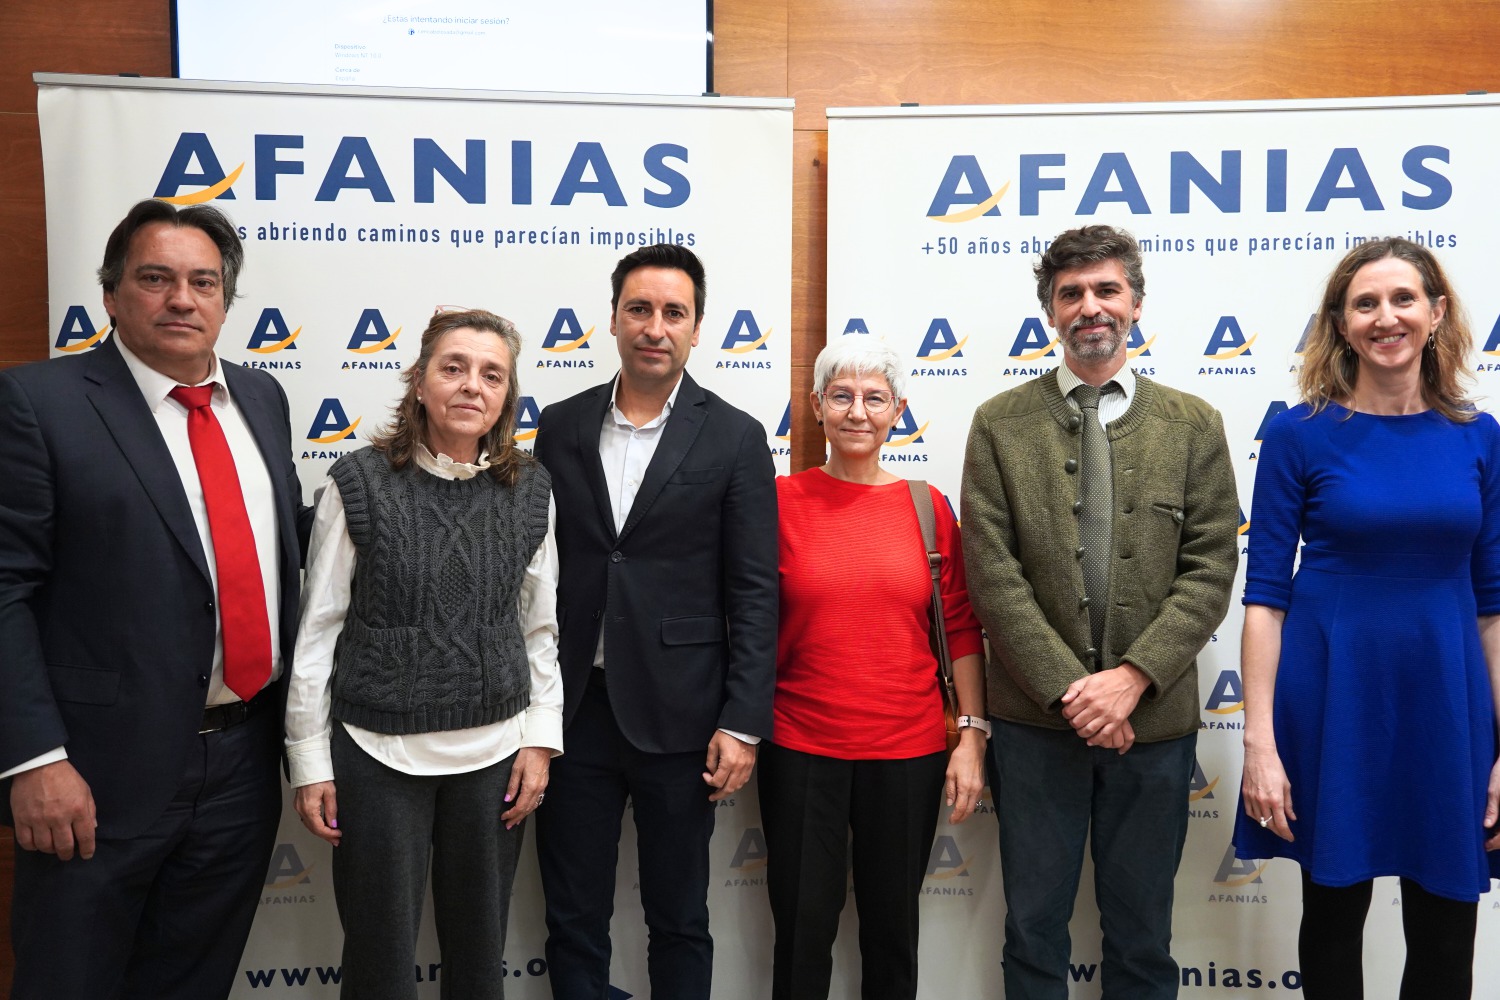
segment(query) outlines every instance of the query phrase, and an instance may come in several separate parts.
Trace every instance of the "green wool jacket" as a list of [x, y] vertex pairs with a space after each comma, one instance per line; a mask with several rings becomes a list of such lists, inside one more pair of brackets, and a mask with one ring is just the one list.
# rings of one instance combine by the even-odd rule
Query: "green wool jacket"
[[[1225, 616], [1237, 565], [1238, 498], [1221, 415], [1204, 401], [1137, 375], [1136, 392], [1126, 413], [1106, 428], [1112, 451], [1114, 502], [1108, 614], [1099, 664], [1109, 668], [1128, 660], [1152, 681], [1130, 719], [1137, 741], [1154, 742], [1185, 736], [1199, 727], [1196, 657]], [[1058, 702], [1070, 684], [1096, 668], [1087, 654], [1091, 643], [1074, 506], [1080, 479], [1064, 465], [1081, 463], [1080, 420], [1059, 389], [1054, 371], [990, 399], [976, 411], [967, 445], [961, 493], [962, 535], [971, 604], [988, 633], [993, 656], [987, 667], [988, 711], [1005, 721], [1068, 730]]]

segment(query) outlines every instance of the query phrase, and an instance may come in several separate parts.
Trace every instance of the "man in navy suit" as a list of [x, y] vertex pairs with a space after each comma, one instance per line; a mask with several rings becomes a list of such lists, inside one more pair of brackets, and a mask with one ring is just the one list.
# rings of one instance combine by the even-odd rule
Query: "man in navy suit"
[[[273, 377], [218, 360], [214, 347], [234, 292], [244, 250], [231, 222], [212, 207], [138, 203], [110, 235], [99, 275], [114, 334], [92, 352], [0, 372], [0, 704], [0, 797], [17, 840], [12, 927], [16, 998], [200, 1000], [229, 994], [254, 915], [280, 816], [281, 684], [293, 647], [301, 555], [310, 521], [291, 458], [287, 399]], [[190, 421], [214, 421], [219, 463], [200, 466], [200, 436]], [[224, 497], [240, 500], [238, 534], [220, 528]], [[250, 592], [255, 600], [219, 598]]]
[[778, 601], [775, 474], [763, 428], [755, 419], [698, 386], [683, 370], [698, 336], [707, 291], [699, 258], [683, 247], [661, 243], [626, 255], [613, 271], [611, 328], [622, 360], [617, 378], [543, 410], [535, 453], [552, 475], [558, 510], [560, 661], [565, 687], [565, 754], [553, 762], [546, 804], [537, 812], [537, 839], [549, 934], [545, 956], [557, 1000], [600, 1000], [607, 995], [611, 918], [621, 820], [627, 795], [633, 803], [652, 995], [673, 1000], [708, 1000], [713, 966], [707, 904], [708, 852], [716, 803], [737, 791], [751, 775], [759, 739], [771, 736]]

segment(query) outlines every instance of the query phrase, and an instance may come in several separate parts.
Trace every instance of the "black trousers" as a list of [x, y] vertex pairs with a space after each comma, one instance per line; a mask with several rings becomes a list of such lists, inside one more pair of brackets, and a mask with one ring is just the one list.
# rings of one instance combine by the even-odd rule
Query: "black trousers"
[[[1402, 916], [1407, 955], [1399, 996], [1401, 1000], [1468, 1000], [1472, 992], [1472, 971], [1477, 905], [1435, 896], [1410, 879], [1401, 878]], [[1363, 1000], [1362, 944], [1365, 921], [1372, 895], [1371, 880], [1346, 887], [1329, 887], [1315, 883], [1303, 869], [1303, 916], [1298, 940], [1304, 996], [1311, 1000]]]
[[59, 861], [54, 855], [17, 849], [12, 907], [12, 937], [16, 958], [12, 1000], [214, 1000], [230, 994], [265, 880], [281, 811], [281, 726], [276, 712], [263, 710], [231, 729], [197, 736], [175, 796], [165, 813], [141, 836], [127, 840], [98, 840], [94, 858]]
[[945, 752], [903, 760], [840, 760], [763, 743], [759, 761], [759, 790], [768, 857], [767, 880], [775, 931], [772, 997], [776, 1000], [808, 1000], [829, 995], [832, 966], [831, 950], [848, 890], [851, 831], [853, 886], [858, 915], [862, 975], [861, 996], [867, 1000], [912, 1000], [916, 997], [920, 895], [938, 819], [947, 758]]
[[614, 904], [619, 837], [627, 796], [631, 802], [637, 837], [641, 902], [649, 935], [647, 961], [652, 996], [666, 1000], [710, 1000], [713, 958], [708, 909], [709, 847], [716, 812], [703, 776], [707, 750], [676, 754], [649, 754], [634, 747], [619, 729], [611, 709], [602, 671], [596, 670], [565, 737], [566, 753], [552, 762], [545, 804], [536, 812], [538, 861], [544, 895], [548, 937], [545, 950], [554, 1000], [606, 1000], [611, 954], [609, 926]]

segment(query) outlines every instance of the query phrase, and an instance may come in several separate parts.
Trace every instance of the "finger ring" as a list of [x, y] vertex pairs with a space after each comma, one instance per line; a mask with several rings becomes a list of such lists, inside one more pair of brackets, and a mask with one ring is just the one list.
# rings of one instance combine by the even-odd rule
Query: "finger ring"
[[1271, 819], [1270, 815], [1259, 818], [1259, 825], [1263, 828], [1267, 827]]
[[545, 798], [545, 793], [543, 793], [538, 795], [537, 799], [537, 803], [539, 806]]

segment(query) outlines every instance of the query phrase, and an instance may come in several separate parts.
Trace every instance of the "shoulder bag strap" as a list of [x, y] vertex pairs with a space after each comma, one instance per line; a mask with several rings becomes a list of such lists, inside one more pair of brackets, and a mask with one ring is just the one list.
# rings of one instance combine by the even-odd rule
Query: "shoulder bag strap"
[[936, 537], [935, 512], [928, 484], [920, 480], [907, 480], [920, 525], [932, 582], [932, 591], [930, 609], [931, 626], [930, 633], [933, 650], [938, 661], [940, 676], [947, 697], [952, 691], [952, 665], [948, 646], [941, 590], [941, 555], [937, 548]]

